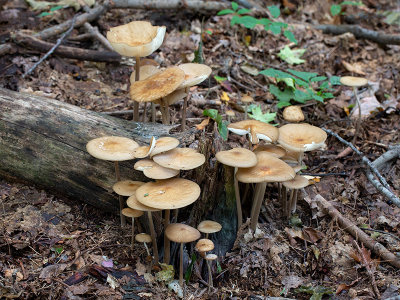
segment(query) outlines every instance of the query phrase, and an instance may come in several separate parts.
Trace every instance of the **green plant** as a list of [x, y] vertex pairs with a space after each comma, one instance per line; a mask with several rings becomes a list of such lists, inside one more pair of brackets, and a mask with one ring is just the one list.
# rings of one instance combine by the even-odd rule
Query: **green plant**
[[269, 85], [269, 90], [279, 101], [276, 107], [280, 108], [291, 105], [290, 101], [293, 100], [300, 103], [304, 103], [310, 100], [315, 100], [322, 102], [326, 99], [333, 98], [332, 90], [333, 91], [332, 85], [340, 85], [340, 78], [336, 76], [332, 76], [329, 80], [324, 76], [320, 76], [316, 73], [308, 72], [303, 72], [290, 69], [286, 72], [271, 68], [259, 72], [263, 75], [275, 78], [278, 85], [272, 84]]
[[317, 287], [309, 286], [301, 286], [301, 287], [296, 289], [295, 292], [298, 293], [304, 293], [311, 294], [310, 300], [321, 300], [324, 295], [329, 295], [333, 294], [333, 291], [331, 289], [321, 286], [315, 286]]
[[251, 104], [248, 108], [248, 116], [253, 119], [266, 123], [270, 123], [270, 122], [274, 121], [275, 117], [276, 117], [276, 113], [272, 113], [268, 112], [267, 113], [263, 113], [261, 109], [261, 105]]
[[203, 111], [203, 115], [206, 116], [210, 117], [212, 119], [216, 122], [218, 127], [218, 131], [222, 138], [226, 141], [228, 137], [228, 133], [227, 122], [223, 120], [222, 121], [222, 116], [220, 115], [216, 109], [208, 109]]
[[[218, 12], [218, 16], [232, 14], [231, 26], [238, 24], [243, 25], [245, 28], [252, 29], [259, 24], [263, 25], [265, 30], [271, 32], [276, 35], [281, 34], [283, 29], [283, 35], [291, 41], [297, 44], [297, 40], [295, 39], [294, 34], [288, 29], [288, 24], [282, 22], [278, 22], [272, 21], [267, 18], [262, 18], [258, 19], [252, 16], [248, 15], [250, 12], [250, 10], [243, 8], [239, 9], [239, 5], [235, 2], [231, 2], [232, 9], [225, 9]], [[271, 14], [274, 19], [280, 16], [280, 10], [278, 6], [273, 5], [267, 7]]]
[[330, 11], [333, 17], [334, 16], [341, 14], [344, 14], [343, 10], [343, 6], [347, 5], [356, 6], [363, 6], [363, 3], [360, 1], [344, 1], [339, 4], [335, 4], [330, 7]]

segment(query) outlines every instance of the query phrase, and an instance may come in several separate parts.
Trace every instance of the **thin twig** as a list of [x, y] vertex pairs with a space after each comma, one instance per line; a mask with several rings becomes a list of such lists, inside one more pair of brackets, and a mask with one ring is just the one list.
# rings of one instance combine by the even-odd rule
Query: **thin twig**
[[28, 70], [22, 75], [22, 78], [24, 78], [28, 75], [48, 57], [49, 57], [62, 42], [72, 31], [74, 28], [75, 23], [77, 15], [75, 15], [72, 20], [71, 24], [68, 30], [62, 34], [62, 36], [58, 39], [56, 43], [45, 55]]
[[369, 228], [365, 228], [359, 227], [363, 230], [368, 231], [378, 232], [378, 233], [390, 235], [390, 236], [399, 241], [400, 241], [400, 238], [393, 234], [385, 231], [376, 229]]

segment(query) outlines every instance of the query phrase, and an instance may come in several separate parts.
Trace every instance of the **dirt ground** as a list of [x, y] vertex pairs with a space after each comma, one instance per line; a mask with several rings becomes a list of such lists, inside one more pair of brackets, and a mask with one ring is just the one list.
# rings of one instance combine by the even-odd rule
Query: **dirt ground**
[[[192, 61], [199, 41], [202, 37], [205, 63], [213, 69], [210, 79], [190, 90], [193, 94], [188, 111], [188, 125], [193, 128], [204, 120], [203, 109], [216, 108], [225, 119], [227, 109], [235, 109], [234, 122], [244, 119], [239, 94], [251, 93], [262, 109], [278, 113], [275, 123], [283, 124], [282, 113], [268, 89], [268, 78], [249, 74], [255, 67], [258, 71], [271, 67], [282, 70], [293, 68], [326, 76], [366, 76], [373, 92], [365, 91], [383, 107], [363, 119], [355, 144], [372, 162], [399, 141], [400, 83], [400, 46], [381, 45], [346, 34], [338, 36], [324, 34], [313, 25], [352, 22], [369, 29], [400, 35], [399, 25], [387, 23], [381, 12], [400, 9], [396, 1], [363, 1], [363, 7], [349, 7], [340, 19], [331, 17], [329, 13], [330, 1], [282, 1], [282, 20], [290, 25], [299, 45], [294, 47], [307, 49], [302, 58], [305, 63], [292, 67], [276, 55], [289, 41], [282, 36], [275, 36], [257, 27], [253, 30], [230, 26], [230, 16], [217, 16], [216, 12], [164, 11], [150, 11], [127, 9], [112, 9], [93, 23], [104, 34], [111, 27], [137, 20], [150, 20], [153, 24], [168, 26], [164, 44], [151, 56], [164, 67]], [[1, 180], [0, 185], [0, 299], [176, 299], [177, 295], [156, 278], [157, 268], [150, 269], [145, 247], [137, 244], [133, 253], [130, 248], [131, 228], [120, 228], [118, 217], [70, 199], [59, 199], [45, 191], [27, 185]], [[384, 299], [400, 295], [400, 271], [370, 252], [359, 243], [357, 248], [352, 237], [329, 216], [310, 204], [310, 197], [300, 200], [296, 215], [288, 220], [283, 216], [276, 189], [271, 184], [260, 218], [260, 230], [254, 238], [247, 236], [248, 222], [243, 226], [233, 249], [212, 266], [215, 288], [207, 288], [201, 260], [196, 263], [185, 293], [188, 299], [267, 299], [271, 297], [298, 299], [378, 299]], [[39, 65], [32, 74], [23, 79], [22, 75], [42, 56], [36, 51], [14, 46], [12, 53], [0, 57], [0, 87], [48, 97], [100, 112], [113, 112], [131, 109], [128, 92], [129, 80], [134, 64], [132, 60], [125, 59], [120, 63], [105, 63], [82, 61], [52, 56]], [[320, 195], [333, 204], [341, 213], [400, 259], [400, 209], [386, 200], [366, 178], [360, 157], [350, 151], [334, 137], [328, 136], [327, 148], [306, 155], [307, 173], [321, 175], [319, 181], [305, 190], [308, 195]], [[334, 92], [334, 97], [322, 103], [309, 101], [303, 107], [307, 122], [316, 126], [324, 126], [350, 142], [355, 134], [354, 125], [347, 112], [354, 100], [350, 89], [340, 85]], [[32, 33], [73, 18], [74, 8], [59, 9], [49, 16], [39, 17], [24, 0], [0, 1], [0, 42], [7, 42], [11, 32], [22, 30]], [[392, 160], [380, 171], [396, 195], [400, 195], [400, 160]], [[90, 49], [103, 49], [98, 41], [90, 39], [80, 41], [66, 40], [67, 45]], [[228, 142], [230, 146], [247, 145], [246, 140], [233, 137]], [[180, 121], [180, 104], [173, 107], [172, 122]], [[84, 33], [84, 29], [74, 29], [71, 37]], [[221, 84], [213, 76], [228, 78]], [[131, 114], [120, 114], [116, 117], [131, 118]], [[205, 130], [212, 131], [214, 127], [211, 121]], [[225, 93], [230, 100], [219, 102]], [[279, 3], [262, 1], [265, 6]], [[205, 32], [201, 36], [202, 20]]]

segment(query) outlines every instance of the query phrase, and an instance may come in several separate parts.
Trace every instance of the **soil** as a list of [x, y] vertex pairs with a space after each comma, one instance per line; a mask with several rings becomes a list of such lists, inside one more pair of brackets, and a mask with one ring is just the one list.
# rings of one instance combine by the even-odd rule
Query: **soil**
[[[361, 99], [377, 103], [381, 106], [363, 118], [359, 131], [355, 132], [355, 120], [349, 113], [354, 105], [352, 90], [340, 85], [334, 90], [334, 97], [323, 102], [309, 101], [302, 105], [306, 123], [330, 129], [348, 141], [357, 135], [354, 145], [372, 162], [399, 141], [400, 83], [400, 46], [381, 45], [346, 34], [338, 36], [326, 35], [312, 27], [316, 24], [345, 24], [350, 21], [366, 28], [400, 35], [399, 24], [388, 24], [381, 12], [399, 9], [396, 1], [363, 1], [364, 6], [347, 6], [344, 15], [332, 19], [329, 10], [331, 2], [289, 0], [281, 2], [282, 21], [289, 24], [299, 44], [291, 48], [307, 49], [302, 57], [304, 64], [291, 66], [276, 55], [289, 41], [281, 35], [273, 35], [259, 27], [252, 30], [239, 26], [230, 27], [230, 16], [217, 16], [216, 12], [158, 11], [112, 9], [93, 23], [104, 34], [111, 27], [137, 20], [149, 20], [154, 24], [167, 26], [167, 34], [163, 46], [150, 56], [164, 67], [192, 61], [199, 41], [203, 42], [204, 62], [214, 70], [210, 78], [192, 89], [187, 115], [189, 127], [194, 128], [204, 120], [203, 109], [215, 108], [226, 119], [226, 110], [235, 109], [234, 122], [244, 118], [240, 95], [251, 94], [264, 111], [277, 112], [276, 124], [284, 124], [282, 113], [268, 88], [271, 79], [249, 74], [254, 68], [258, 71], [272, 67], [281, 70], [292, 68], [325, 76], [366, 76], [371, 88], [362, 90]], [[310, 204], [310, 196], [318, 194], [329, 201], [345, 216], [371, 236], [400, 258], [400, 208], [387, 201], [366, 178], [361, 158], [333, 137], [329, 135], [326, 148], [305, 155], [306, 173], [319, 175], [300, 197], [296, 213], [288, 220], [283, 214], [276, 186], [269, 184], [259, 220], [259, 229], [253, 237], [248, 234], [248, 220], [240, 230], [232, 250], [212, 264], [214, 287], [207, 287], [207, 273], [204, 262], [199, 258], [195, 263], [186, 287], [186, 298], [191, 299], [268, 299], [273, 296], [295, 299], [382, 299], [400, 295], [400, 271], [373, 254], [359, 242], [357, 248], [352, 237], [332, 219]], [[152, 267], [144, 246], [136, 243], [132, 252], [130, 227], [120, 228], [118, 217], [70, 199], [56, 198], [47, 192], [25, 184], [1, 180], [0, 185], [0, 299], [176, 299], [177, 295], [160, 280], [160, 267]], [[129, 78], [134, 66], [133, 60], [124, 59], [119, 63], [100, 63], [61, 58], [53, 55], [43, 62], [29, 76], [21, 77], [43, 54], [14, 45], [13, 52], [0, 57], [1, 87], [48, 97], [100, 112], [119, 112], [116, 117], [131, 118], [133, 114], [120, 112], [132, 109], [129, 94]], [[35, 32], [72, 18], [76, 11], [72, 8], [61, 8], [42, 18], [23, 0], [0, 1], [0, 37], [2, 42], [8, 42], [11, 32], [22, 30]], [[380, 171], [396, 195], [400, 195], [400, 159], [388, 162]], [[105, 50], [95, 38], [78, 41], [70, 38], [63, 44], [88, 49]], [[247, 145], [246, 139], [230, 135], [227, 148]], [[176, 124], [181, 120], [180, 102], [172, 107], [171, 121]], [[196, 127], [210, 136], [216, 134], [214, 122]], [[72, 30], [71, 38], [85, 33], [83, 28]], [[244, 214], [249, 214], [249, 202], [244, 202]], [[260, 0], [264, 7], [275, 3]], [[215, 76], [227, 78], [223, 82], [215, 80]], [[201, 36], [202, 21], [204, 30]]]

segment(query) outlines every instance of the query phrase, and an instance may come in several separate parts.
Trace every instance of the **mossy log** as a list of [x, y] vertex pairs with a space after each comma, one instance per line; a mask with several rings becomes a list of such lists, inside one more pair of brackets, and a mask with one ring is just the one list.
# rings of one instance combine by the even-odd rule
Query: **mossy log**
[[[142, 144], [148, 143], [152, 136], [173, 136], [179, 139], [183, 145], [190, 143], [195, 138], [190, 134], [168, 134], [172, 127], [156, 124], [147, 124], [131, 122], [84, 109], [52, 99], [0, 89], [0, 177], [30, 183], [66, 198], [76, 199], [108, 211], [118, 211], [118, 200], [112, 190], [112, 186], [115, 182], [114, 166], [112, 162], [102, 161], [92, 157], [86, 152], [86, 143], [93, 138], [110, 135], [117, 135], [131, 138]], [[132, 160], [120, 164], [121, 179], [146, 180], [142, 173], [134, 170]]]

